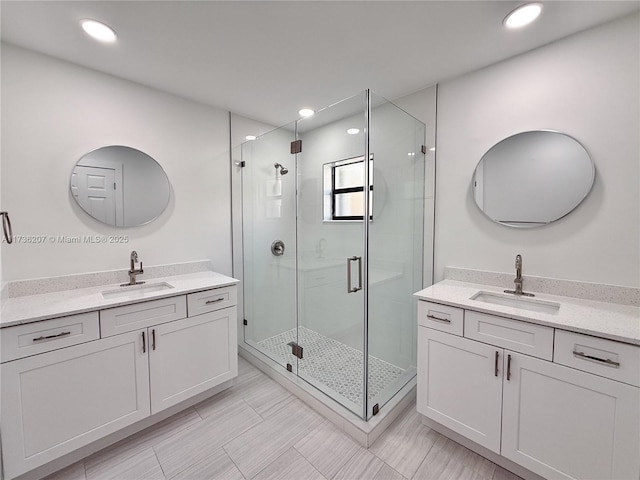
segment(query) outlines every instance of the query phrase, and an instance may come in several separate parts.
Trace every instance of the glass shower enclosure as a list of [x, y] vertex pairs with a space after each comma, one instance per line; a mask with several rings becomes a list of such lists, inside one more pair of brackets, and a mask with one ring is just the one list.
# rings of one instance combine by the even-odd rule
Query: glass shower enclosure
[[244, 332], [244, 343], [267, 356], [365, 420], [375, 414], [416, 375], [416, 314], [412, 293], [423, 287], [423, 252], [425, 168], [425, 125], [385, 99], [368, 90], [243, 144], [242, 192]]

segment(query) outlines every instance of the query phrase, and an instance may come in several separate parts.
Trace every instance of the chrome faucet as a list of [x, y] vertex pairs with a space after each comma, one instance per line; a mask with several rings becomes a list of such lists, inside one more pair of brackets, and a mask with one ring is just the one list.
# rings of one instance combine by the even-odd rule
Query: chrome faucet
[[141, 284], [146, 283], [143, 281], [136, 281], [136, 276], [144, 273], [143, 268], [142, 262], [140, 262], [140, 268], [135, 270], [135, 265], [138, 261], [138, 255], [136, 251], [132, 251], [130, 255], [130, 269], [128, 273], [130, 279], [129, 283], [121, 284], [121, 286], [125, 286]]
[[531, 297], [535, 296], [534, 294], [523, 292], [522, 263], [522, 256], [517, 253], [515, 261], [516, 277], [514, 280], [515, 290], [504, 290], [505, 293], [509, 293], [517, 295], [529, 296]]

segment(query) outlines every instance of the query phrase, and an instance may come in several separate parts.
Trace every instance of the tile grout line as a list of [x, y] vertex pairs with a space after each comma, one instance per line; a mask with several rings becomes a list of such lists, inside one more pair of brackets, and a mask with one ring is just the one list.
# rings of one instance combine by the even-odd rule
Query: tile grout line
[[[193, 409], [200, 419], [200, 421], [204, 421], [204, 419], [197, 408], [196, 407], [198, 406], [194, 405], [194, 406], [190, 408], [194, 408]], [[187, 428], [189, 428], [188, 426]]]
[[[265, 422], [265, 419], [257, 412], [242, 398], [239, 400], [244, 403], [255, 415], [261, 419], [261, 421], [254, 425], [252, 425], [245, 429], [237, 433], [234, 437], [230, 439], [225, 443], [220, 446], [224, 449], [224, 447], [237, 438], [241, 435], [249, 431]], [[225, 451], [228, 455], [226, 448]]]
[[224, 445], [223, 445], [220, 447], [226, 456], [231, 462], [240, 474], [244, 479], [248, 480], [247, 478], [242, 472], [231, 456], [229, 454], [225, 448], [224, 449]]
[[435, 444], [435, 441], [429, 448], [426, 453], [424, 457], [416, 469], [412, 474], [410, 477], [404, 477], [409, 479], [407, 480], [413, 480], [420, 469], [427, 460], [427, 458], [429, 453], [433, 448]]
[[[376, 442], [382, 439], [384, 435], [392, 433], [391, 425], [388, 430], [383, 433], [367, 450], [384, 463], [397, 472], [404, 478], [413, 479], [419, 470], [422, 465], [426, 460], [429, 453], [435, 445], [435, 442], [431, 444], [425, 453], [421, 461], [418, 466], [415, 470], [410, 477], [406, 477], [399, 472], [394, 467], [390, 465], [382, 458], [374, 452], [369, 449], [374, 446]], [[405, 420], [402, 416], [406, 415], [407, 412], [412, 405], [408, 405], [399, 415], [394, 421], [397, 426]], [[427, 432], [431, 430], [420, 422], [419, 425], [419, 429], [425, 428]]]
[[281, 455], [276, 458], [271, 462], [269, 464], [265, 465], [265, 467], [259, 471], [252, 477], [247, 480], [251, 480], [256, 477], [271, 465], [285, 455], [287, 451], [284, 451]]
[[[380, 466], [375, 472], [372, 476], [373, 477], [375, 477], [382, 469], [385, 464], [387, 463], [380, 459], [381, 461], [381, 465]], [[374, 457], [379, 459], [375, 454], [374, 453]], [[368, 452], [368, 447], [367, 450]]]
[[[291, 449], [284, 451], [283, 453], [267, 465], [248, 480], [252, 480], [254, 478], [258, 477], [261, 473], [287, 454]], [[300, 452], [294, 446], [290, 447], [297, 452], [322, 478], [327, 478]]]
[[151, 445], [151, 448], [154, 454], [155, 459], [162, 472], [163, 476], [165, 480], [169, 480], [171, 479], [167, 479], [167, 477], [161, 463], [160, 462], [156, 452], [155, 449], [154, 445]]

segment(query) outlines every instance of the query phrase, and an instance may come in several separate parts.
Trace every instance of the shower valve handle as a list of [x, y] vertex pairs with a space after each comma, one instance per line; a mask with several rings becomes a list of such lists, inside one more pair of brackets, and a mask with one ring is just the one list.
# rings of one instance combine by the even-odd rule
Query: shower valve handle
[[285, 245], [283, 241], [281, 240], [275, 240], [271, 245], [271, 253], [275, 256], [281, 256], [284, 254], [285, 250]]

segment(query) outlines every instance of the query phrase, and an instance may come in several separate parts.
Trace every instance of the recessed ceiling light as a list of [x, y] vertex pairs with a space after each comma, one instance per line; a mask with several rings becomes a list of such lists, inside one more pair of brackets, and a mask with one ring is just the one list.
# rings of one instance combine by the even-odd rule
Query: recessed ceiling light
[[94, 20], [82, 20], [81, 25], [83, 29], [87, 34], [96, 39], [103, 42], [115, 42], [116, 38], [116, 32], [108, 26], [102, 23], [98, 22]]
[[527, 25], [534, 21], [542, 12], [542, 3], [528, 3], [517, 8], [507, 15], [503, 21], [504, 27], [511, 29], [519, 28]]
[[357, 128], [350, 128], [348, 129], [347, 130], [347, 134], [354, 135], [358, 134], [361, 131]]
[[310, 116], [314, 115], [315, 111], [313, 109], [307, 108], [303, 108], [298, 111], [298, 112], [300, 116], [305, 117], [310, 117]]
[[253, 135], [248, 135], [244, 138], [248, 141], [251, 141], [256, 139], [257, 137]]

